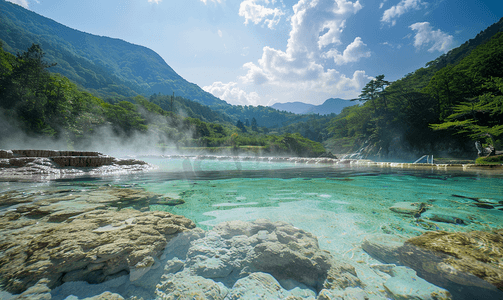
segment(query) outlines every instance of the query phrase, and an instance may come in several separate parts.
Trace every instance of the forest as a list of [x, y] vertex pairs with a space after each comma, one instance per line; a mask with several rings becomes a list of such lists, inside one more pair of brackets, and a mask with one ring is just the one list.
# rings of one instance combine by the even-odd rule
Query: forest
[[457, 62], [442, 64], [445, 56], [392, 83], [385, 80], [385, 75], [378, 75], [366, 85], [356, 100], [362, 104], [346, 108], [337, 116], [329, 121], [327, 128], [330, 136], [324, 143], [328, 149], [337, 148], [341, 151], [355, 151], [359, 148], [363, 154], [385, 157], [396, 157], [411, 151], [421, 151], [438, 155], [457, 155], [478, 156], [473, 142], [479, 141], [482, 147], [488, 149], [486, 154], [493, 154], [502, 147], [503, 117], [503, 33], [499, 32], [488, 41], [478, 46]]
[[172, 97], [153, 95], [148, 99], [140, 95], [133, 97], [125, 97], [120, 101], [112, 99], [108, 102], [96, 97], [61, 75], [47, 72], [54, 65], [45, 61], [43, 49], [35, 43], [24, 52], [14, 55], [3, 50], [0, 42], [0, 111], [3, 122], [0, 127], [0, 147], [20, 138], [20, 133], [29, 138], [42, 138], [64, 143], [68, 149], [83, 148], [88, 149], [93, 142], [100, 139], [105, 144], [110, 136], [120, 139], [126, 147], [131, 139], [139, 140], [143, 147], [142, 151], [149, 151], [148, 147], [153, 147], [160, 152], [193, 149], [208, 151], [227, 149], [234, 153], [241, 153], [248, 150], [256, 153], [280, 154], [316, 157], [324, 154], [325, 150], [321, 144], [305, 138], [297, 133], [267, 134], [268, 129], [259, 127], [255, 118], [247, 126], [239, 120], [235, 127], [228, 117], [215, 112], [203, 105], [180, 97]]
[[[364, 86], [359, 96], [353, 99], [354, 106], [345, 107], [340, 114], [311, 114], [299, 115], [262, 106], [236, 106], [228, 104], [181, 78], [152, 50], [118, 40], [90, 35], [71, 29], [5, 1], [0, 1], [2, 12], [0, 18], [0, 147], [21, 136], [62, 142], [67, 148], [89, 148], [99, 139], [113, 139], [129, 146], [131, 140], [140, 140], [136, 144], [165, 151], [176, 149], [204, 149], [208, 151], [245, 149], [254, 153], [281, 153], [308, 156], [320, 156], [327, 152], [381, 160], [411, 160], [425, 154], [432, 154], [438, 157], [461, 157], [472, 159], [477, 157], [498, 154], [503, 142], [502, 106], [503, 88], [503, 18], [467, 42], [397, 80], [389, 81], [385, 74], [377, 75]], [[78, 47], [84, 40], [87, 44], [85, 51]], [[61, 34], [69, 37], [61, 40]]]

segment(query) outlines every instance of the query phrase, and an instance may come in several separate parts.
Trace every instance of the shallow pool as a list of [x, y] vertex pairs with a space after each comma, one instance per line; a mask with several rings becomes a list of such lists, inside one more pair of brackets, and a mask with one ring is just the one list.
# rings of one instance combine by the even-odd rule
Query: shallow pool
[[[150, 210], [165, 211], [184, 216], [194, 221], [198, 227], [207, 230], [222, 222], [231, 220], [252, 221], [263, 218], [275, 221], [283, 221], [313, 234], [319, 239], [319, 247], [356, 264], [374, 265], [382, 263], [367, 254], [362, 248], [364, 241], [383, 234], [392, 235], [405, 239], [420, 235], [428, 231], [467, 232], [477, 230], [503, 229], [503, 174], [474, 172], [371, 168], [343, 165], [334, 166], [292, 163], [275, 163], [264, 161], [175, 159], [161, 158], [147, 158], [146, 161], [160, 167], [155, 171], [136, 175], [77, 178], [34, 183], [22, 182], [0, 182], [0, 190], [62, 189], [70, 187], [84, 189], [89, 186], [110, 184], [116, 186], [142, 188], [175, 199], [182, 199], [186, 202], [177, 206], [151, 205]], [[426, 208], [418, 214], [401, 213], [389, 208], [405, 203], [421, 203]], [[451, 216], [455, 221], [433, 219], [421, 217], [421, 213], [434, 207]]]

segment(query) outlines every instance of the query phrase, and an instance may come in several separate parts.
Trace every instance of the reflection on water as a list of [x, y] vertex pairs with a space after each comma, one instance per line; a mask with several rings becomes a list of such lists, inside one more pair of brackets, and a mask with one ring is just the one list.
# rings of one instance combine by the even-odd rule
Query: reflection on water
[[[482, 299], [489, 296], [502, 298], [502, 293], [494, 287], [502, 287], [501, 231], [490, 235], [479, 234], [475, 231], [486, 232], [503, 228], [503, 175], [460, 172], [368, 169], [344, 166], [331, 166], [245, 161], [226, 161], [179, 159], [152, 159], [148, 161], [159, 166], [159, 170], [149, 173], [114, 177], [65, 179], [42, 183], [1, 182], [0, 189], [4, 192], [22, 190], [27, 193], [42, 190], [91, 190], [108, 185], [125, 189], [140, 189], [179, 201], [171, 202], [161, 199], [142, 202], [151, 210], [162, 211], [184, 216], [194, 221], [198, 228], [210, 230], [220, 223], [235, 220], [252, 222], [258, 219], [286, 222], [317, 237], [320, 249], [327, 250], [336, 258], [349, 263], [355, 270], [362, 292], [369, 296], [397, 298], [414, 295], [393, 289], [401, 285], [411, 291], [415, 288], [404, 278], [411, 275], [396, 266], [403, 265], [412, 268], [425, 279], [449, 290], [455, 299]], [[424, 233], [441, 231], [460, 234], [452, 236], [429, 236]], [[316, 293], [305, 297], [320, 297], [322, 289], [306, 285]], [[3, 205], [2, 214], [14, 210], [16, 206]], [[338, 292], [333, 288], [326, 293], [335, 299]], [[402, 242], [414, 237], [422, 237], [407, 244]], [[126, 228], [129, 224], [124, 221], [116, 227]], [[465, 248], [456, 248], [460, 241], [464, 241]], [[228, 285], [230, 279], [215, 280]], [[122, 208], [127, 207], [129, 202], [123, 200]], [[119, 197], [115, 190], [110, 197]], [[184, 260], [185, 268], [189, 268], [189, 262]], [[348, 287], [339, 289], [349, 293]], [[472, 274], [470, 270], [477, 270], [478, 274]], [[425, 284], [423, 290], [432, 289]], [[225, 286], [232, 292], [232, 286]], [[288, 289], [283, 281], [282, 287]]]

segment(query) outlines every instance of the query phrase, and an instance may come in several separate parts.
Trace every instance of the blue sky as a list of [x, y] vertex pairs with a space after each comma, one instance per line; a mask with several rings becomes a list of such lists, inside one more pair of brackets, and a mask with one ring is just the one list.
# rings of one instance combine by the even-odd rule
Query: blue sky
[[252, 105], [271, 105], [277, 102], [300, 101], [319, 105], [329, 98], [349, 99], [358, 96], [362, 87], [373, 77], [383, 73], [388, 81], [396, 80], [417, 69], [451, 49], [460, 45], [503, 17], [503, 1], [499, 0], [376, 0], [127, 0], [9, 0], [35, 12], [72, 28], [93, 34], [117, 38], [153, 49], [181, 76], [231, 104]]

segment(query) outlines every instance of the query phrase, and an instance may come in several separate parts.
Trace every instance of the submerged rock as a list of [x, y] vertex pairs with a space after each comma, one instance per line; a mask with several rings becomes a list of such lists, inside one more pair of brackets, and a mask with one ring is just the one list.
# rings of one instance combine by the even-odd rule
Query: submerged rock
[[233, 299], [252, 300], [257, 299], [303, 299], [316, 300], [316, 293], [309, 289], [303, 289], [296, 287], [290, 290], [284, 289], [275, 278], [269, 274], [260, 272], [256, 272], [251, 274], [248, 276], [237, 281], [234, 285], [226, 298], [230, 300]]
[[165, 212], [140, 212], [136, 210], [125, 209], [120, 211], [110, 210], [97, 210], [84, 213], [60, 223], [49, 222], [45, 219], [32, 220], [21, 218], [13, 222], [5, 219], [5, 215], [0, 218], [0, 226], [5, 233], [0, 239], [0, 273], [1, 281], [6, 290], [13, 293], [21, 293], [41, 279], [46, 277], [48, 287], [52, 288], [64, 282], [82, 280], [92, 283], [97, 283], [130, 273], [139, 278], [141, 271], [152, 266], [158, 257], [162, 254], [167, 243], [178, 233], [196, 227], [191, 220]]
[[399, 255], [397, 250], [402, 246], [405, 240], [404, 238], [401, 238], [395, 235], [385, 234], [381, 234], [379, 235], [374, 235], [370, 238], [365, 239], [361, 246], [363, 250], [373, 257], [382, 262], [388, 264], [395, 264], [399, 262]]
[[439, 222], [456, 224], [461, 225], [467, 225], [471, 223], [471, 220], [476, 218], [472, 214], [465, 212], [461, 210], [454, 210], [451, 208], [433, 207], [421, 215], [421, 217], [432, 221]]
[[165, 281], [164, 281], [157, 285], [156, 294], [161, 299], [166, 300], [189, 299], [200, 299], [223, 300], [228, 293], [228, 289], [223, 284], [214, 282], [215, 281], [199, 276], [184, 276], [181, 274], [171, 274], [164, 277]]
[[403, 214], [407, 214], [415, 216], [418, 216], [422, 214], [427, 208], [427, 204], [425, 203], [413, 202], [397, 202], [391, 207], [390, 208], [391, 211]]
[[[166, 272], [165, 278], [169, 280], [169, 289], [164, 288], [167, 284], [161, 283], [163, 299], [175, 299], [174, 291], [185, 290], [184, 282], [180, 288], [175, 287], [178, 279], [185, 278], [192, 280], [203, 278], [224, 284], [230, 291], [227, 299], [254, 298], [253, 295], [262, 295], [268, 299], [277, 299], [290, 296], [294, 299], [314, 299], [316, 292], [322, 289], [338, 289], [361, 284], [356, 275], [355, 269], [349, 264], [335, 259], [329, 252], [320, 249], [316, 237], [309, 233], [283, 222], [272, 222], [268, 220], [260, 219], [254, 222], [231, 221], [222, 223], [216, 226], [202, 237], [191, 242], [184, 255], [177, 249], [172, 249], [176, 254], [171, 253], [169, 246], [165, 255], [173, 258], [169, 260], [165, 268]], [[283, 290], [278, 282], [288, 286], [290, 291]], [[206, 297], [201, 299], [219, 299]]]
[[503, 297], [503, 229], [490, 232], [486, 231], [458, 232], [453, 233], [447, 232], [427, 232], [420, 236], [409, 239], [403, 246], [398, 249], [399, 257], [401, 263], [416, 270], [421, 277], [431, 282], [447, 289], [458, 299], [495, 299]]

